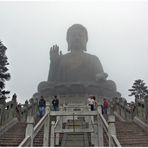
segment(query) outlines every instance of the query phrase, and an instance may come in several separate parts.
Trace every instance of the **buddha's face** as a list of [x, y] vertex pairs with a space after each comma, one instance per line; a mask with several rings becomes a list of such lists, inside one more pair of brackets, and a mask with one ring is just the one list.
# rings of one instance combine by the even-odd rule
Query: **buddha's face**
[[80, 50], [78, 51], [82, 50], [80, 51], [86, 50], [87, 39], [85, 30], [78, 27], [76, 27], [72, 29], [68, 32], [67, 36], [69, 37], [67, 37], [68, 45], [68, 50], [72, 50], [70, 51], [76, 50]]

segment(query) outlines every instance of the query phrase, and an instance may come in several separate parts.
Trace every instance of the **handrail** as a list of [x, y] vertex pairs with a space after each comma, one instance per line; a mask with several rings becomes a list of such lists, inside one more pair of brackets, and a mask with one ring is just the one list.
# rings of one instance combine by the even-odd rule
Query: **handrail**
[[120, 147], [121, 147], [121, 145], [118, 140], [116, 136], [115, 135], [111, 135], [112, 140], [113, 144], [113, 146]]
[[103, 116], [103, 115], [99, 113], [100, 118], [105, 128], [108, 129], [109, 126], [107, 122]]
[[101, 120], [103, 127], [108, 137], [109, 137], [109, 135], [108, 130], [109, 126], [107, 122], [101, 113], [99, 113], [99, 116]]
[[68, 105], [70, 106], [65, 106], [65, 108], [86, 108], [86, 106], [82, 105]]
[[45, 114], [39, 121], [34, 128], [33, 138], [34, 138], [43, 126], [48, 117], [48, 113], [45, 113]]
[[[109, 146], [121, 146], [116, 136], [117, 135], [114, 135], [110, 129], [110, 124], [108, 124], [101, 112], [98, 110], [96, 111], [91, 111], [93, 112], [85, 111], [86, 112], [80, 111], [70, 111], [66, 112], [64, 111], [50, 112], [50, 116], [69, 116], [73, 113], [77, 116], [81, 115], [82, 117], [82, 115], [87, 116], [96, 116], [98, 113], [98, 118], [99, 118], [101, 125], [102, 123], [102, 127], [105, 131], [105, 133], [106, 133], [109, 140]], [[49, 113], [45, 113], [45, 114], [41, 119], [36, 125], [33, 129], [33, 132], [31, 136], [25, 137], [19, 146], [28, 146], [32, 145], [33, 147], [32, 142], [33, 140], [37, 134], [44, 125], [48, 119], [49, 115]], [[93, 119], [90, 119], [90, 122], [92, 126], [91, 128], [94, 130], [95, 130], [94, 123]], [[60, 120], [58, 119], [54, 125], [54, 130], [58, 125]], [[58, 132], [58, 130], [55, 130], [55, 132]], [[70, 132], [68, 131], [62, 131], [65, 132]], [[60, 129], [59, 132], [61, 132]], [[111, 121], [110, 123], [112, 124]]]
[[25, 137], [21, 143], [20, 143], [18, 147], [25, 147], [30, 145], [31, 141], [31, 136], [26, 136], [28, 137]]
[[14, 100], [13, 100], [6, 102], [4, 100], [4, 103], [0, 104], [0, 126], [2, 126], [6, 124], [14, 118], [16, 117], [16, 112], [15, 114], [16, 110], [16, 101]]
[[92, 116], [97, 115], [97, 112], [95, 111], [89, 112], [91, 111], [84, 111], [86, 112], [82, 111], [67, 111], [69, 112], [62, 111], [58, 111], [54, 112], [56, 111], [51, 111], [50, 114], [50, 116], [73, 116], [73, 114], [76, 116]]
[[[35, 137], [43, 126], [48, 117], [48, 113], [45, 113], [45, 114], [39, 121], [33, 129], [34, 133], [33, 131], [33, 140]], [[21, 143], [20, 143], [18, 147], [27, 146], [29, 146], [31, 143], [31, 136], [26, 136], [28, 137], [25, 137]]]
[[58, 125], [59, 121], [60, 120], [56, 120], [56, 122], [54, 126], [55, 129], [57, 125]]
[[103, 116], [102, 113], [98, 112], [99, 113], [99, 117], [102, 123], [104, 129], [108, 137], [108, 140], [110, 136], [111, 138], [111, 142], [112, 146], [122, 147], [121, 146], [121, 145], [119, 141], [116, 136], [111, 134], [109, 130], [109, 125]]

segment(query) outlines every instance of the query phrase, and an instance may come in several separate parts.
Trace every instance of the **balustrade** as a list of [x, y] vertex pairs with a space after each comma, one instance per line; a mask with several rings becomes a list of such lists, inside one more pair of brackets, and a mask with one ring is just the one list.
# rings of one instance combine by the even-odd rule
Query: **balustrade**
[[134, 104], [134, 102], [132, 103], [127, 103], [125, 99], [123, 98], [112, 98], [114, 99], [110, 100], [114, 102], [114, 111], [116, 111], [122, 118], [126, 120], [131, 121], [135, 118], [133, 117], [138, 117], [139, 119], [143, 121], [147, 121], [148, 119], [148, 97], [146, 96], [145, 98], [140, 100], [136, 100]]
[[35, 137], [41, 129], [43, 126], [44, 128], [43, 144], [43, 146], [47, 147], [49, 145], [48, 140], [49, 142], [49, 131], [50, 115], [49, 117], [50, 111], [50, 105], [47, 101], [46, 104], [46, 112], [45, 114], [41, 119], [36, 125], [33, 129], [33, 117], [31, 116], [32, 117], [28, 116], [27, 119], [28, 119], [27, 122], [28, 120], [27, 124], [26, 133], [24, 140], [20, 143], [19, 147], [28, 146], [34, 147], [33, 146], [33, 141]]
[[19, 122], [20, 121], [25, 122], [27, 119], [27, 115], [30, 115], [35, 117], [37, 114], [38, 107], [38, 103], [37, 100], [33, 99], [34, 98], [30, 99], [30, 103], [29, 104], [27, 100], [25, 103], [26, 104], [17, 104], [17, 100], [13, 98], [11, 101], [7, 102], [4, 101], [4, 102], [0, 104], [0, 126], [3, 126], [15, 118], [17, 118]]
[[[54, 146], [59, 144], [59, 133], [62, 132], [64, 133], [69, 132], [74, 132], [70, 129], [62, 129], [63, 122], [67, 122], [67, 118], [68, 120], [71, 115], [71, 117], [75, 117], [74, 120], [78, 118], [79, 116], [81, 117], [85, 117], [85, 121], [90, 123], [89, 124], [89, 128], [84, 130], [85, 129], [76, 129], [73, 131], [78, 132], [91, 133], [91, 143], [95, 146], [104, 146], [103, 133], [104, 130], [109, 140], [109, 146], [118, 146], [120, 145], [116, 137], [115, 131], [114, 124], [115, 121], [109, 120], [108, 124], [102, 114], [101, 107], [99, 104], [98, 107], [97, 111], [89, 111], [87, 106], [81, 102], [82, 103], [76, 104], [74, 103], [76, 102], [72, 102], [67, 105], [66, 104], [62, 106], [61, 110], [56, 112], [54, 111], [50, 111], [50, 107], [48, 101], [46, 103], [46, 113], [36, 125], [34, 128], [33, 124], [34, 126], [34, 119], [37, 114], [38, 108], [38, 104], [37, 100], [33, 99], [30, 99], [30, 102], [26, 101], [25, 104], [21, 104], [17, 105], [16, 100], [11, 100], [13, 101], [7, 102], [4, 107], [4, 105], [0, 105], [0, 120], [3, 124], [7, 122], [13, 118], [14, 117], [18, 117], [22, 121], [27, 121], [27, 125], [25, 138], [24, 139], [19, 146], [33, 146], [33, 140], [42, 127], [44, 127], [43, 146], [49, 146], [49, 129], [51, 116], [56, 116], [56, 123], [52, 122], [50, 134], [51, 134], [50, 138], [55, 138], [55, 143], [53, 143], [53, 139], [50, 139], [50, 146]], [[120, 110], [122, 115], [124, 116], [128, 116], [128, 113], [124, 114], [124, 112], [128, 110], [128, 108], [123, 108], [123, 104], [118, 103], [120, 104], [118, 106], [116, 103], [116, 109]], [[3, 118], [3, 112], [5, 112], [5, 116]], [[18, 110], [18, 112], [16, 112], [16, 106]], [[131, 118], [130, 115], [126, 119]], [[56, 128], [58, 125], [58, 129]]]
[[16, 100], [12, 100], [8, 102], [4, 102], [3, 104], [0, 104], [0, 126], [3, 126], [4, 125], [13, 119], [16, 115]]

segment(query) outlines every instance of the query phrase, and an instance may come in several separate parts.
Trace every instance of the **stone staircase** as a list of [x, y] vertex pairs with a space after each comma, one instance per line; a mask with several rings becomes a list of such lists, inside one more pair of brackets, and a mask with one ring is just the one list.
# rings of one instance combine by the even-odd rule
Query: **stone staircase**
[[34, 147], [42, 147], [43, 145], [43, 137], [44, 133], [42, 132], [44, 132], [43, 127], [39, 132], [34, 139], [33, 144]]
[[[117, 118], [116, 117], [116, 121], [115, 126], [116, 124], [117, 137], [121, 145], [121, 146], [132, 147], [147, 147], [148, 145], [148, 133], [145, 131], [140, 127], [138, 125], [131, 121], [121, 121]], [[18, 122], [12, 127], [2, 135], [0, 137], [0, 147], [10, 147], [14, 146], [14, 147], [18, 146], [25, 136], [26, 123], [20, 122]], [[71, 147], [87, 147], [92, 146], [90, 143], [90, 134], [88, 133], [64, 133], [66, 134], [61, 134], [61, 139], [60, 137], [61, 144], [58, 146]], [[34, 140], [33, 145], [36, 147], [42, 147], [43, 143], [43, 128], [42, 128], [37, 135]], [[74, 121], [75, 123], [75, 128], [87, 128], [88, 125], [85, 123], [82, 124], [82, 120], [79, 119]], [[71, 120], [69, 120], [66, 125], [65, 128], [72, 128], [73, 126], [73, 121]], [[104, 146], [108, 146], [108, 143], [106, 139], [107, 139], [105, 133], [104, 134]], [[50, 143], [50, 139], [49, 137], [49, 141]]]
[[132, 121], [119, 121], [117, 118], [116, 123], [116, 127], [117, 137], [120, 142], [121, 146], [128, 147], [148, 147], [148, 133], [142, 129], [142, 128], [137, 125]]
[[65, 139], [66, 141], [64, 145], [61, 146], [63, 147], [88, 147], [89, 146], [88, 141], [88, 134], [86, 133], [69, 133], [65, 134]]
[[7, 131], [3, 134], [0, 136], [0, 147], [10, 147], [15, 146], [15, 147], [19, 145], [20, 143], [24, 138], [25, 137], [26, 123], [19, 122], [17, 123], [13, 126]]
[[[86, 147], [90, 146], [90, 137], [89, 133], [77, 133], [74, 132], [70, 133], [65, 133], [63, 136], [61, 146], [64, 147]], [[80, 128], [83, 129], [87, 128], [88, 124], [87, 126], [87, 123], [84, 122], [83, 119], [78, 119], [73, 122], [73, 120], [68, 120], [68, 121], [65, 127], [68, 129], [68, 128], [71, 129], [71, 128], [80, 129]]]
[[[12, 146], [14, 147], [19, 146], [19, 145], [25, 137], [26, 128], [27, 124], [23, 122], [17, 122], [17, 123], [5, 132], [4, 134], [0, 135], [0, 147], [12, 147]], [[35, 147], [36, 146], [37, 147], [38, 146], [42, 146], [43, 144], [43, 127], [39, 132], [34, 139], [33, 143]], [[36, 118], [35, 121], [35, 126], [36, 124], [40, 119], [41, 118]]]

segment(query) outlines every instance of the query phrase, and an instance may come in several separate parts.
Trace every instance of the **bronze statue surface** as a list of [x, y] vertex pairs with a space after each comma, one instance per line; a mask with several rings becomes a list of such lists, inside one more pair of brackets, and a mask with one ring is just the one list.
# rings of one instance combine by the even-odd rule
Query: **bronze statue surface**
[[[60, 52], [59, 50], [59, 46], [55, 45], [50, 49], [50, 66], [48, 78], [47, 82], [41, 82], [38, 87], [38, 93], [43, 95], [47, 95], [47, 96], [55, 94], [68, 94], [72, 92], [77, 94], [81, 93], [94, 93], [101, 96], [119, 96], [119, 94], [116, 90], [116, 84], [111, 80], [107, 80], [107, 76], [109, 75], [104, 72], [103, 67], [98, 57], [87, 53], [87, 47], [88, 35], [87, 31], [85, 27], [79, 24], [74, 24], [68, 29], [67, 33], [68, 53], [63, 55], [61, 50]], [[79, 87], [82, 89], [77, 89]]]

